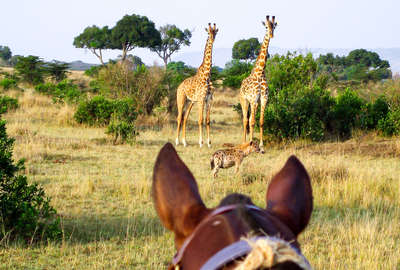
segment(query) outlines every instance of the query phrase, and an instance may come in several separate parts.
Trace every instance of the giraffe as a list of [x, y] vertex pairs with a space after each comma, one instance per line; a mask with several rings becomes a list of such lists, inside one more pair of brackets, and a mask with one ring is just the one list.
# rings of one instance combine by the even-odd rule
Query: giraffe
[[215, 22], [212, 28], [210, 22], [206, 30], [208, 37], [205, 48], [203, 61], [195, 75], [184, 80], [179, 86], [177, 90], [177, 106], [178, 108], [176, 146], [179, 144], [179, 136], [185, 102], [187, 98], [190, 102], [183, 118], [182, 135], [182, 143], [186, 148], [186, 123], [191, 110], [194, 103], [198, 102], [199, 108], [199, 116], [198, 120], [199, 132], [199, 144], [201, 148], [203, 144], [202, 130], [204, 107], [206, 111], [206, 118], [207, 140], [208, 147], [211, 147], [210, 134], [210, 113], [213, 90], [212, 84], [210, 79], [212, 60], [212, 48], [215, 37], [218, 31], [215, 24]]
[[275, 21], [275, 16], [272, 16], [272, 20], [269, 20], [269, 16], [266, 16], [266, 21], [261, 23], [266, 27], [267, 31], [260, 49], [260, 52], [250, 75], [242, 81], [239, 97], [243, 115], [243, 142], [246, 142], [246, 134], [248, 121], [247, 117], [249, 103], [251, 108], [250, 123], [250, 140], [253, 140], [253, 131], [255, 123], [255, 116], [258, 105], [259, 99], [261, 104], [260, 121], [260, 141], [259, 145], [263, 152], [263, 132], [264, 112], [268, 98], [268, 87], [266, 81], [264, 69], [265, 69], [266, 60], [268, 56], [268, 49], [270, 40], [274, 35], [274, 30], [277, 25]]

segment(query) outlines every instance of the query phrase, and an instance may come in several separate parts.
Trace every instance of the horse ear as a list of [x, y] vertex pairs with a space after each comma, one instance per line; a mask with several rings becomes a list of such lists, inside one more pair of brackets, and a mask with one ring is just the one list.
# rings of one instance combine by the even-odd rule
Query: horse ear
[[285, 224], [289, 227], [296, 236], [307, 227], [313, 208], [313, 200], [311, 183], [308, 173], [300, 161], [295, 156], [291, 156], [287, 161], [283, 168], [274, 176], [268, 188], [267, 195], [267, 209], [280, 219]]
[[197, 184], [192, 174], [177, 154], [172, 144], [167, 143], [159, 152], [155, 165], [153, 174], [152, 193], [157, 213], [166, 228], [173, 231], [175, 235], [175, 244], [178, 249], [183, 242], [192, 232], [198, 224], [211, 210], [206, 208], [199, 194]]

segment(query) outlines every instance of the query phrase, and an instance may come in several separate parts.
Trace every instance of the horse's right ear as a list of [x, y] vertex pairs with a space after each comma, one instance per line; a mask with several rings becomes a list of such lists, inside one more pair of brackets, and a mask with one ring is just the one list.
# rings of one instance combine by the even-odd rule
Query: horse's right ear
[[159, 153], [155, 165], [153, 174], [152, 193], [157, 213], [166, 228], [173, 231], [175, 235], [175, 243], [178, 250], [187, 236], [188, 237], [199, 223], [211, 210], [206, 208], [199, 194], [197, 184], [192, 174], [177, 154], [171, 143], [166, 143]]
[[267, 193], [267, 210], [274, 214], [276, 216], [285, 224], [289, 227], [296, 236], [307, 226], [313, 209], [313, 200], [311, 184], [309, 176], [306, 170], [300, 161], [294, 156], [290, 156], [283, 168], [276, 174], [269, 185]]

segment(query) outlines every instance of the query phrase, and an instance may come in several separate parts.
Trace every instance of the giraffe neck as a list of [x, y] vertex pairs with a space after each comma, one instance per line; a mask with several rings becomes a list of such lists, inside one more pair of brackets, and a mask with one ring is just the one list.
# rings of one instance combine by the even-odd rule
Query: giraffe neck
[[264, 71], [268, 54], [268, 49], [270, 40], [269, 33], [267, 32], [264, 38], [263, 42], [261, 46], [260, 51], [252, 71], [252, 75], [253, 75], [257, 77], [264, 75]]
[[205, 80], [209, 79], [211, 71], [212, 59], [212, 54], [213, 40], [209, 37], [208, 37], [205, 48], [203, 61], [199, 68], [198, 69], [197, 74], [198, 74], [204, 78]]

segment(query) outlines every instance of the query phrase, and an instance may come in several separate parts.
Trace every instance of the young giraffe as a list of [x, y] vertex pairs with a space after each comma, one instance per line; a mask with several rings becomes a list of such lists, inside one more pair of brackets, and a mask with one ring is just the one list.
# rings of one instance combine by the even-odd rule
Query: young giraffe
[[260, 148], [263, 148], [263, 130], [264, 112], [268, 97], [268, 89], [264, 72], [267, 56], [268, 58], [268, 50], [270, 39], [273, 38], [275, 28], [277, 24], [275, 21], [275, 16], [272, 16], [272, 21], [269, 20], [269, 16], [266, 16], [266, 21], [261, 23], [266, 27], [267, 31], [265, 36], [257, 59], [250, 75], [242, 81], [240, 92], [240, 100], [243, 116], [243, 142], [246, 142], [246, 135], [248, 120], [247, 118], [249, 102], [251, 107], [250, 126], [250, 140], [253, 140], [253, 132], [255, 121], [255, 116], [259, 100], [261, 101], [260, 124]]
[[202, 129], [204, 106], [206, 109], [206, 118], [207, 140], [208, 147], [211, 147], [210, 136], [210, 116], [211, 102], [213, 93], [212, 84], [210, 79], [212, 60], [212, 48], [215, 37], [218, 31], [215, 24], [215, 22], [212, 28], [210, 22], [207, 29], [208, 37], [205, 48], [203, 61], [195, 75], [184, 80], [179, 86], [177, 90], [177, 103], [178, 111], [176, 145], [179, 145], [179, 136], [184, 107], [186, 99], [189, 99], [190, 103], [186, 111], [183, 119], [182, 136], [182, 142], [185, 147], [186, 145], [186, 122], [194, 103], [198, 101], [199, 107], [199, 117], [198, 121], [199, 129], [199, 144], [201, 148], [203, 144], [202, 133]]

